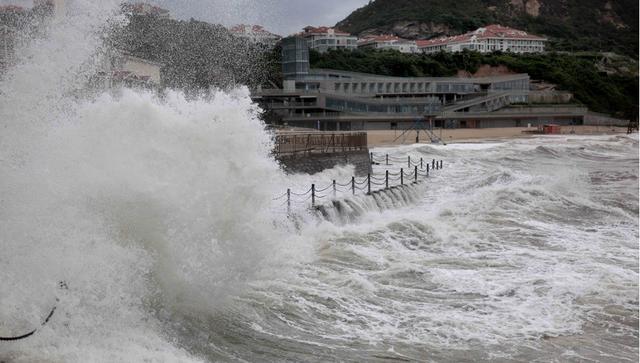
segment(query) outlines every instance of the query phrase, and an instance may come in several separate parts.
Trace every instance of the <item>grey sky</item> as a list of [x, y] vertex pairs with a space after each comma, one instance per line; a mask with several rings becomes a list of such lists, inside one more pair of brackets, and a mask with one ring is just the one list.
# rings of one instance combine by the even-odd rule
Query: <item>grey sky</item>
[[[209, 22], [230, 25], [239, 23], [258, 24], [264, 25], [268, 29], [278, 34], [285, 35], [300, 31], [305, 25], [333, 25], [344, 18], [354, 10], [367, 4], [370, 0], [139, 0], [131, 2], [145, 2], [154, 3], [170, 10], [174, 18], [185, 19], [193, 18]], [[0, 0], [0, 5], [13, 4], [24, 6], [32, 5], [32, 0]]]
[[211, 22], [218, 22], [228, 25], [239, 23], [262, 24], [270, 30], [282, 35], [287, 35], [299, 31], [306, 25], [333, 25], [344, 18], [354, 10], [367, 4], [370, 0], [188, 0], [154, 0], [160, 5], [172, 11], [176, 18], [194, 18]]

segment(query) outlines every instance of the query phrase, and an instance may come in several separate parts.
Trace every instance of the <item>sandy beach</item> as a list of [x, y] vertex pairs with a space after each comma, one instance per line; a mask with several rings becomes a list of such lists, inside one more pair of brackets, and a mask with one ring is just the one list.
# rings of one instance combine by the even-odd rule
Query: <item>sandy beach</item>
[[[533, 130], [534, 129], [520, 128], [495, 128], [477, 129], [473, 128], [467, 129], [450, 129], [438, 130], [434, 133], [446, 143], [454, 141], [459, 142], [470, 141], [482, 139], [527, 138], [538, 135], [524, 132], [522, 131]], [[372, 130], [367, 132], [368, 136], [368, 145], [371, 147], [380, 146], [410, 144], [415, 143], [416, 135], [415, 131], [406, 132], [402, 137], [402, 131], [386, 130]], [[619, 134], [627, 132], [627, 128], [623, 127], [587, 126], [566, 126], [561, 129], [562, 134], [590, 135], [605, 134]], [[419, 143], [431, 143], [428, 137], [424, 132], [420, 132], [419, 139]]]

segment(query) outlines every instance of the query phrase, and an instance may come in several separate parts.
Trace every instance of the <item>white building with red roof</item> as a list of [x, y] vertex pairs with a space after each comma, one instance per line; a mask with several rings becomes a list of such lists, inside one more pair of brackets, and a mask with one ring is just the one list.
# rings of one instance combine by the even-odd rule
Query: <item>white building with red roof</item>
[[376, 36], [367, 36], [358, 40], [358, 48], [363, 49], [387, 49], [396, 50], [402, 53], [418, 53], [419, 50], [415, 41], [405, 39], [392, 35], [378, 35]]
[[307, 26], [303, 30], [303, 32], [297, 35], [306, 40], [309, 48], [322, 53], [330, 49], [342, 49], [355, 50], [358, 46], [357, 42], [358, 38], [347, 33], [334, 28], [324, 26], [318, 27]]
[[162, 19], [170, 19], [170, 11], [166, 9], [162, 8], [158, 6], [146, 3], [127, 3], [123, 5], [123, 11], [131, 13], [135, 15], [146, 16], [153, 16]]
[[248, 39], [252, 41], [257, 43], [270, 44], [274, 44], [282, 38], [278, 35], [270, 32], [263, 27], [259, 25], [250, 25], [240, 24], [229, 28], [229, 31], [236, 36]]
[[435, 53], [440, 51], [459, 52], [466, 49], [483, 53], [498, 51], [517, 53], [536, 53], [543, 52], [545, 46], [546, 38], [531, 34], [524, 31], [498, 25], [491, 25], [460, 35], [417, 41], [417, 44], [420, 50], [425, 53]]

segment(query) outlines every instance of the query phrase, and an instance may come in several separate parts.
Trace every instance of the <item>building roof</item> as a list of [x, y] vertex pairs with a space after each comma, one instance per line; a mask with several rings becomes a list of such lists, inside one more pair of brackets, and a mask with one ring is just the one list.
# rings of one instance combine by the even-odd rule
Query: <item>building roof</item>
[[368, 36], [361, 39], [364, 40], [369, 40], [381, 42], [384, 41], [392, 41], [403, 40], [403, 39], [397, 36], [388, 34], [380, 34], [382, 35], [372, 36]]
[[383, 34], [379, 35], [373, 35], [364, 37], [359, 39], [358, 43], [364, 44], [365, 43], [374, 43], [389, 42], [406, 41], [405, 39], [398, 37], [394, 35], [386, 34]]
[[532, 40], [538, 40], [545, 41], [548, 39], [536, 35], [530, 34], [525, 31], [515, 29], [495, 24], [480, 28], [479, 28], [474, 31], [459, 35], [446, 37], [442, 37], [428, 40], [421, 40], [417, 41], [418, 47], [423, 47], [465, 42], [473, 40], [492, 39], [498, 38], [505, 39]]
[[170, 12], [169, 10], [153, 5], [145, 3], [135, 3], [133, 4], [124, 4], [124, 8], [128, 11], [132, 12], [136, 14], [154, 15], [159, 16], [168, 16]]
[[20, 12], [24, 12], [25, 10], [23, 7], [14, 5], [3, 5], [5, 6], [0, 6], [0, 13], [6, 13], [10, 12], [15, 13]]
[[[363, 81], [372, 82], [443, 82], [466, 83], [486, 83], [526, 79], [530, 79], [529, 75], [525, 73], [508, 74], [482, 77], [405, 77], [389, 76], [347, 71], [317, 68], [312, 68], [309, 72], [309, 76], [332, 75], [325, 79], [337, 82], [359, 82]], [[334, 78], [337, 74], [341, 78]]]
[[266, 30], [263, 26], [257, 25], [251, 25], [239, 24], [230, 28], [229, 31], [235, 34], [244, 35], [270, 36], [273, 37], [281, 37], [278, 35], [270, 32]]
[[352, 34], [345, 32], [344, 32], [332, 27], [322, 26], [318, 27], [308, 26], [304, 28], [303, 27], [303, 32], [299, 34], [302, 35], [326, 35], [332, 33], [336, 35], [341, 35], [348, 36]]

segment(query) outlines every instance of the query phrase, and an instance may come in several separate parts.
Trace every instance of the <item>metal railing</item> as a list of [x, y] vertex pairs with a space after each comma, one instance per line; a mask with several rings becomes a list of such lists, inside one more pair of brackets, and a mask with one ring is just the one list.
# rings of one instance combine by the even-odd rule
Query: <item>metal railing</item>
[[367, 149], [368, 144], [366, 132], [339, 132], [333, 133], [318, 132], [314, 133], [285, 133], [276, 135], [274, 152], [279, 155], [284, 154], [290, 154], [304, 152], [341, 152]]
[[271, 103], [266, 103], [262, 106], [265, 106], [270, 109], [286, 109], [290, 108], [309, 107], [317, 107], [320, 105], [316, 102], [291, 102], [283, 103], [269, 102]]
[[349, 180], [342, 183], [335, 180], [324, 187], [314, 183], [304, 192], [296, 192], [289, 188], [280, 196], [273, 198], [274, 201], [281, 200], [283, 206], [286, 205], [287, 213], [291, 213], [292, 205], [304, 205], [313, 208], [327, 201], [343, 198], [349, 195], [371, 195], [376, 192], [420, 183], [427, 180], [432, 172], [443, 169], [444, 165], [443, 161], [434, 159], [430, 161], [421, 158], [412, 160], [409, 155], [407, 159], [390, 157], [387, 153], [384, 157], [370, 153], [371, 164], [382, 165], [402, 164], [406, 162], [407, 168], [402, 168], [394, 173], [387, 170], [382, 174], [377, 175], [370, 173], [365, 177], [361, 179], [354, 176]]

